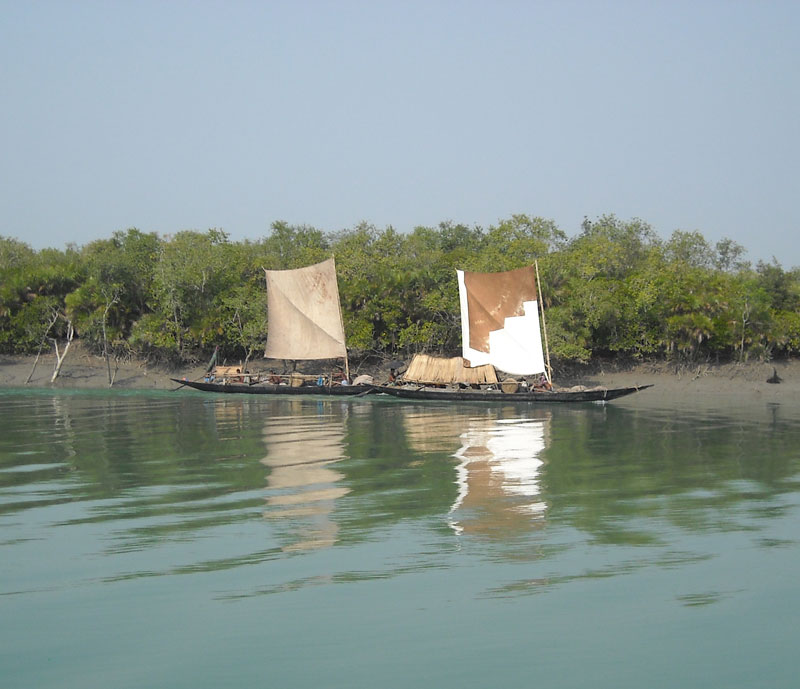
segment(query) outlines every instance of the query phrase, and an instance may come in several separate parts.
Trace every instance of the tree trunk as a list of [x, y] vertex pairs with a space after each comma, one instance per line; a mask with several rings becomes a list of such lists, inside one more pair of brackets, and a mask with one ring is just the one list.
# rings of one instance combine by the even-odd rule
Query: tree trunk
[[107, 375], [109, 387], [113, 385], [108, 348], [105, 315], [102, 325], [102, 329], [104, 349], [104, 356], [107, 368]]
[[57, 340], [53, 340], [56, 351], [57, 362], [51, 379], [51, 384], [55, 381], [59, 374], [65, 358], [67, 354], [74, 336], [74, 329], [71, 321], [67, 318], [67, 341], [63, 353], [59, 353]]
[[119, 357], [115, 355], [115, 365], [114, 369], [113, 374], [110, 379], [109, 386], [112, 386], [119, 368]]
[[24, 384], [28, 384], [32, 378], [39, 360], [42, 349], [49, 333], [54, 324], [58, 321], [59, 313], [53, 314], [41, 341], [30, 373]]
[[106, 363], [109, 388], [113, 385], [114, 378], [112, 377], [108, 347], [107, 334], [107, 326], [108, 314], [113, 305], [118, 301], [118, 297], [116, 293], [111, 298], [107, 298], [102, 321], [102, 330], [104, 350], [104, 356]]

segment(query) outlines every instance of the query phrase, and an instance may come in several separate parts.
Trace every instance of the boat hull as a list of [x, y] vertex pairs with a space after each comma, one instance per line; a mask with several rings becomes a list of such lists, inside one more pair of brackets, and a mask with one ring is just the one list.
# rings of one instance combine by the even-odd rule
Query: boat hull
[[353, 385], [345, 386], [341, 385], [329, 386], [305, 385], [296, 387], [288, 385], [277, 385], [265, 383], [248, 384], [242, 383], [231, 383], [225, 384], [195, 381], [171, 378], [175, 382], [183, 386], [206, 392], [234, 394], [248, 394], [297, 395], [353, 396], [373, 392], [373, 386], [361, 385]]
[[605, 402], [626, 396], [653, 386], [647, 385], [618, 388], [598, 388], [575, 391], [534, 391], [506, 393], [499, 390], [458, 389], [406, 386], [371, 386], [374, 392], [386, 394], [405, 399], [469, 402], [483, 401], [494, 402], [535, 403]]

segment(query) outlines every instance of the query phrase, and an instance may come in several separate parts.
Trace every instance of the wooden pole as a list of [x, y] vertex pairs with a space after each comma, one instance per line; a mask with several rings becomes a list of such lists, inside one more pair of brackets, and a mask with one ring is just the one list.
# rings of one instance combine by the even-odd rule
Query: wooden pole
[[[335, 257], [331, 256], [334, 263], [334, 273], [336, 280], [337, 306], [338, 306], [341, 329], [344, 337], [344, 327], [340, 299], [338, 291], [338, 277], [336, 276], [335, 261]], [[345, 336], [344, 351], [345, 376], [349, 384], [350, 381], [349, 361], [346, 344], [346, 338]]]
[[552, 386], [552, 370], [550, 362], [548, 341], [547, 336], [543, 299], [542, 298], [541, 283], [539, 275], [538, 260], [535, 260], [535, 265], [537, 284], [537, 288], [539, 296], [539, 306], [541, 315], [546, 357], [546, 373], [548, 381]]

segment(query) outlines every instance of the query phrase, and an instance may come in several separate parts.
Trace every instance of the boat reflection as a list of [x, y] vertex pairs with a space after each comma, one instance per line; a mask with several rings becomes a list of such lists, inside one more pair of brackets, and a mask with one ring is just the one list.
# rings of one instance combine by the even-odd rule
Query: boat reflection
[[416, 453], [424, 454], [437, 452], [451, 454], [460, 445], [460, 438], [465, 426], [465, 419], [463, 415], [447, 410], [426, 407], [422, 405], [408, 404], [401, 408], [403, 419], [404, 436], [410, 450]]
[[547, 506], [541, 495], [540, 474], [543, 463], [542, 452], [548, 446], [550, 417], [550, 412], [542, 412], [533, 417], [519, 418], [472, 418], [466, 431], [461, 434], [461, 448], [453, 455], [458, 458], [457, 475], [458, 495], [450, 510], [449, 523], [456, 533], [469, 533], [491, 537], [507, 538], [517, 532], [528, 532], [532, 526], [543, 525]]
[[291, 414], [269, 417], [263, 434], [268, 454], [260, 461], [269, 468], [267, 506], [264, 517], [285, 519], [287, 545], [282, 546], [284, 550], [305, 550], [328, 547], [336, 543], [339, 527], [332, 517], [336, 500], [350, 492], [345, 486], [337, 485], [344, 476], [332, 466], [344, 457], [345, 419], [340, 415], [334, 415], [329, 409], [314, 416]]

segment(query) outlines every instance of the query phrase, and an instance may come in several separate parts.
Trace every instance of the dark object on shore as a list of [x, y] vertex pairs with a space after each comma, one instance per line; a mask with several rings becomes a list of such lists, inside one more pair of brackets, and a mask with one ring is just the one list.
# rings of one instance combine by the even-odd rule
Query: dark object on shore
[[775, 367], [773, 367], [773, 375], [769, 378], [768, 378], [766, 382], [772, 384], [778, 384], [782, 382], [782, 379], [778, 376], [777, 371]]

